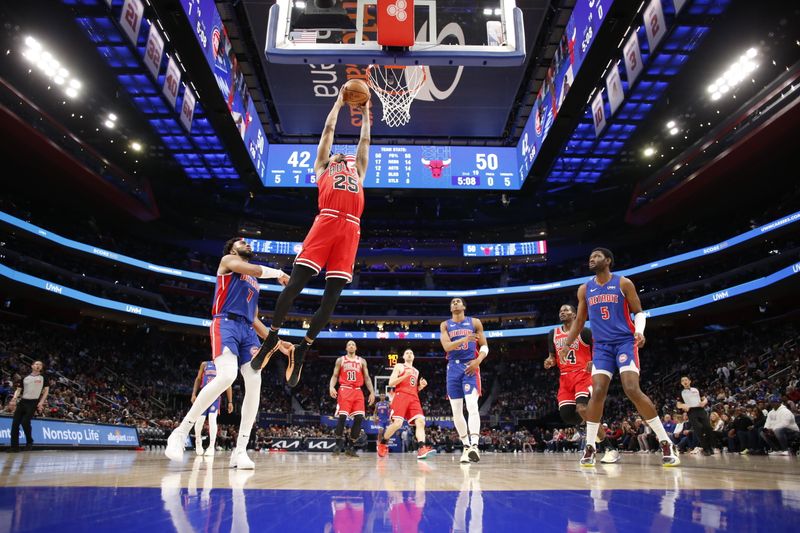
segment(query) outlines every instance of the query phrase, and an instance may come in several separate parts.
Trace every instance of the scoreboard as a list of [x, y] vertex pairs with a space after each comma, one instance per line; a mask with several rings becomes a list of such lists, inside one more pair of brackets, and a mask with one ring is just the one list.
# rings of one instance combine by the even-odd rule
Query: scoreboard
[[542, 255], [547, 254], [547, 247], [545, 240], [536, 241], [507, 243], [463, 244], [463, 256], [468, 257], [496, 257], [519, 256]]
[[[366, 188], [409, 189], [472, 189], [510, 191], [518, 190], [520, 186], [516, 149], [511, 147], [408, 146], [404, 145], [382, 146], [372, 145], [370, 149], [370, 160], [364, 184]], [[316, 145], [271, 144], [268, 148], [267, 168], [262, 180], [266, 187], [316, 187], [316, 178], [313, 167], [316, 155]], [[333, 145], [333, 153], [355, 154], [356, 145]]]
[[302, 250], [302, 242], [276, 241], [272, 240], [250, 239], [244, 239], [251, 246], [253, 253], [260, 254], [292, 255], [296, 255]]

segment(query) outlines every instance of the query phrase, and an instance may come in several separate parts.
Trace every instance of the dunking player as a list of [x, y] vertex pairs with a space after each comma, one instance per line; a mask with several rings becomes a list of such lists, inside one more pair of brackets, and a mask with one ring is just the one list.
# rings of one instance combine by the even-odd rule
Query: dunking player
[[[215, 445], [217, 434], [217, 418], [221, 403], [221, 396], [219, 396], [210, 407], [200, 415], [195, 423], [195, 437], [196, 451], [197, 455], [214, 456], [215, 452]], [[205, 361], [201, 363], [193, 387], [191, 399], [192, 404], [196, 401], [197, 395], [200, 389], [205, 386], [216, 377], [217, 372], [216, 367], [213, 361]], [[202, 444], [202, 431], [206, 418], [208, 418], [209, 426], [209, 447], [204, 451]], [[228, 415], [233, 412], [232, 393], [232, 388], [230, 387], [226, 390], [227, 408]]]
[[251, 363], [253, 369], [260, 369], [265, 365], [278, 343], [278, 331], [295, 298], [312, 278], [326, 268], [326, 283], [320, 307], [312, 318], [304, 339], [290, 353], [285, 376], [290, 387], [294, 387], [300, 379], [305, 354], [321, 330], [328, 322], [345, 284], [351, 281], [360, 235], [360, 217], [364, 207], [363, 183], [369, 163], [370, 127], [369, 101], [358, 109], [362, 112], [362, 126], [354, 164], [343, 153], [330, 154], [339, 111], [344, 103], [341, 92], [327, 118], [318, 148], [314, 169], [317, 177], [319, 213], [303, 243], [302, 250], [297, 256], [288, 285], [278, 298], [269, 334]]
[[[351, 340], [346, 343], [346, 356], [338, 357], [329, 384], [329, 393], [331, 397], [337, 400], [337, 409], [335, 417], [339, 417], [335, 431], [336, 441], [335, 456], [343, 450], [346, 456], [357, 457], [353, 444], [359, 437], [362, 423], [365, 416], [365, 406], [364, 397], [361, 387], [365, 385], [369, 392], [368, 402], [370, 406], [376, 401], [372, 382], [368, 372], [366, 361], [356, 354], [357, 347], [355, 342]], [[353, 418], [350, 438], [345, 446], [344, 430], [347, 417]], [[338, 392], [335, 387], [338, 378], [339, 386]]]
[[[680, 460], [651, 400], [640, 390], [638, 349], [645, 344], [644, 334], [646, 319], [638, 295], [632, 282], [623, 276], [611, 273], [610, 268], [613, 264], [613, 254], [606, 248], [595, 248], [589, 257], [589, 268], [596, 275], [578, 289], [578, 312], [563, 346], [559, 351], [559, 356], [564, 358], [568, 356], [572, 343], [576, 341], [588, 317], [591, 322], [594, 336], [592, 381], [592, 394], [586, 410], [587, 432], [586, 438], [587, 444], [579, 464], [590, 467], [595, 465], [595, 442], [609, 385], [615, 371], [619, 370], [623, 390], [655, 433], [661, 445], [663, 466], [676, 466], [680, 464]], [[633, 322], [630, 316], [631, 312], [635, 314]]]
[[[440, 340], [448, 359], [447, 374], [447, 393], [450, 400], [455, 428], [463, 445], [460, 463], [477, 462], [481, 459], [478, 446], [480, 430], [480, 418], [478, 402], [481, 389], [479, 366], [488, 355], [489, 349], [483, 331], [482, 323], [478, 319], [465, 316], [466, 304], [462, 298], [453, 298], [450, 303], [451, 319], [444, 321], [440, 324]], [[468, 423], [463, 414], [464, 402], [468, 413]]]
[[[254, 370], [247, 364], [258, 349], [258, 336], [267, 337], [267, 328], [258, 318], [258, 301], [259, 285], [256, 278], [276, 278], [284, 286], [288, 281], [288, 276], [280, 270], [248, 263], [252, 256], [252, 250], [245, 240], [239, 237], [228, 240], [224, 245], [222, 258], [218, 267], [210, 330], [213, 360], [216, 368], [216, 376], [201, 390], [189, 411], [180, 424], [169, 436], [165, 453], [169, 459], [176, 461], [182, 460], [186, 437], [198, 418], [235, 380], [239, 367], [245, 383], [245, 394], [242, 405], [240, 427], [236, 447], [231, 455], [230, 466], [242, 469], [254, 469], [254, 462], [247, 456], [246, 449], [259, 406], [261, 382], [260, 367]], [[288, 356], [292, 345], [288, 343], [282, 343], [278, 348]]]
[[373, 416], [378, 426], [378, 432], [377, 439], [380, 443], [386, 429], [391, 422], [391, 410], [390, 401], [387, 400], [386, 395], [380, 394], [376, 403]]
[[[543, 362], [546, 369], [558, 366], [560, 373], [558, 396], [559, 413], [563, 421], [568, 424], [578, 426], [586, 419], [586, 409], [592, 389], [592, 334], [590, 329], [586, 328], [582, 329], [579, 336], [571, 346], [566, 357], [557, 356], [557, 352], [564, 346], [572, 324], [576, 317], [576, 310], [574, 306], [567, 304], [563, 304], [558, 312], [562, 325], [552, 330], [548, 335], [549, 357]], [[611, 441], [603, 439], [608, 448], [606, 454], [600, 462], [607, 463], [616, 463], [619, 459], [619, 453], [613, 446]]]
[[395, 387], [395, 393], [391, 406], [391, 412], [392, 424], [387, 428], [383, 437], [378, 443], [377, 450], [379, 457], [385, 457], [388, 453], [388, 439], [398, 430], [402, 427], [404, 421], [416, 426], [415, 434], [418, 444], [417, 459], [425, 459], [436, 451], [427, 445], [425, 433], [425, 419], [418, 393], [427, 386], [427, 381], [419, 376], [419, 370], [413, 367], [414, 355], [412, 349], [406, 349], [403, 355], [403, 364], [396, 364], [388, 381], [389, 386]]

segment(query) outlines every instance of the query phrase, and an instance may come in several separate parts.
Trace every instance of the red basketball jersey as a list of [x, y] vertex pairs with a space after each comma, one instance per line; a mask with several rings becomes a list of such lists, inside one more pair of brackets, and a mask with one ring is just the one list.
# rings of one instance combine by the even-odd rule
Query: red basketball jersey
[[338, 163], [332, 163], [317, 178], [317, 183], [319, 195], [318, 202], [319, 210], [328, 209], [337, 211], [343, 214], [348, 214], [360, 219], [364, 206], [364, 194], [355, 164], [351, 158]]
[[411, 377], [405, 379], [395, 386], [395, 392], [398, 393], [402, 392], [408, 394], [418, 397], [419, 375], [419, 370], [413, 367], [409, 367], [404, 364], [400, 365], [402, 369], [399, 375], [403, 376], [410, 373]]
[[342, 386], [348, 386], [354, 388], [359, 388], [363, 386], [364, 382], [361, 358], [357, 356], [355, 359], [349, 359], [347, 356], [343, 357], [338, 380], [341, 387]]
[[553, 340], [556, 355], [555, 358], [561, 373], [571, 372], [578, 370], [585, 370], [588, 362], [592, 360], [592, 355], [591, 348], [580, 336], [571, 344], [569, 352], [566, 357], [562, 359], [558, 354], [559, 350], [565, 345], [569, 332], [563, 330], [563, 326], [559, 326], [553, 330]]

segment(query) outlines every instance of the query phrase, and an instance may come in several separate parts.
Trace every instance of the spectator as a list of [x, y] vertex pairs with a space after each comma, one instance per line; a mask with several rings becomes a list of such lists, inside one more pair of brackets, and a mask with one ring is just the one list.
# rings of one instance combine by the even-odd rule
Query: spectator
[[771, 410], [768, 414], [764, 428], [761, 433], [762, 437], [772, 450], [769, 455], [789, 455], [788, 449], [790, 444], [800, 436], [800, 430], [792, 413], [783, 403], [779, 396], [773, 396], [770, 400]]

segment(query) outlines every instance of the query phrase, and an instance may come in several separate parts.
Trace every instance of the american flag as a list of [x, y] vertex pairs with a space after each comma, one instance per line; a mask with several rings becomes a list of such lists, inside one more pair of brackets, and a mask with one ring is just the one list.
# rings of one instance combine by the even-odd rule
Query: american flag
[[308, 43], [312, 44], [316, 43], [317, 35], [317, 31], [291, 31], [290, 34], [290, 38], [292, 42], [297, 44]]

